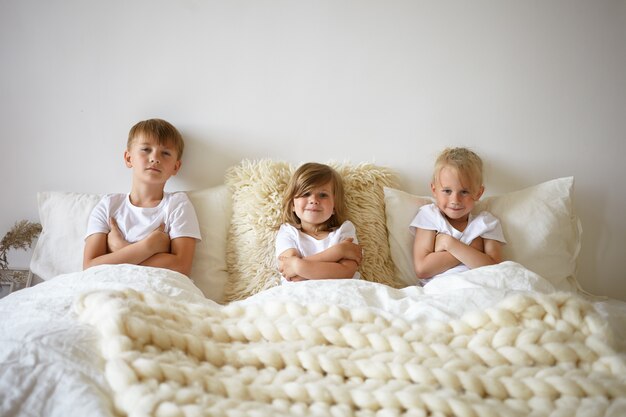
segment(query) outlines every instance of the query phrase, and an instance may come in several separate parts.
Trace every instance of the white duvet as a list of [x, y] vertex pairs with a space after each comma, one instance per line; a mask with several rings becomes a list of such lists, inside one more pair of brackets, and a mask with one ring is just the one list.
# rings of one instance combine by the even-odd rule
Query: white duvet
[[[102, 372], [104, 364], [98, 345], [98, 333], [93, 326], [79, 322], [73, 306], [78, 297], [87, 292], [104, 289], [120, 290], [128, 288], [161, 294], [177, 300], [214, 305], [185, 276], [166, 270], [125, 265], [96, 267], [84, 272], [62, 275], [34, 287], [16, 292], [0, 301], [0, 416], [113, 416], [112, 392]], [[507, 262], [498, 265], [474, 270], [433, 281], [423, 288], [413, 287], [397, 290], [378, 284], [355, 280], [320, 281], [288, 284], [265, 291], [238, 303], [244, 306], [279, 301], [306, 303], [328, 303], [348, 308], [367, 307], [388, 318], [401, 317], [406, 321], [453, 320], [468, 312], [493, 306], [511, 294], [531, 292], [551, 293], [555, 291], [550, 283], [515, 263]], [[626, 326], [626, 303], [598, 299], [593, 304], [606, 321], [616, 339], [618, 348], [625, 354]]]

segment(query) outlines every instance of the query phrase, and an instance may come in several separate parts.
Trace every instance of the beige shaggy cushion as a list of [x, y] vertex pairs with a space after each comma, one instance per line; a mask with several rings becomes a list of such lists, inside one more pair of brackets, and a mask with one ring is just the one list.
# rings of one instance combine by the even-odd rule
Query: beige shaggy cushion
[[[242, 299], [263, 290], [279, 284], [280, 280], [275, 258], [275, 235], [280, 224], [282, 196], [289, 180], [296, 167], [288, 163], [264, 159], [257, 161], [244, 161], [228, 170], [224, 181], [231, 191], [233, 200], [233, 215], [227, 243], [227, 263], [229, 278], [225, 291], [226, 300]], [[348, 217], [355, 225], [359, 242], [363, 247], [365, 256], [360, 268], [362, 279], [388, 284], [397, 288], [400, 284], [394, 280], [394, 268], [388, 243], [385, 219], [383, 188], [395, 183], [395, 175], [390, 169], [365, 163], [357, 165], [330, 163], [343, 178], [345, 189]]]

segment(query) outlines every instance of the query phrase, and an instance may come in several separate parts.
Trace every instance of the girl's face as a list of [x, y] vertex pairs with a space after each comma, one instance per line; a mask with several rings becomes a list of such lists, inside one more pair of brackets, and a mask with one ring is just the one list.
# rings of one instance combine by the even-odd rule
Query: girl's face
[[314, 187], [304, 194], [293, 199], [293, 210], [301, 222], [302, 228], [305, 231], [314, 230], [318, 227], [326, 222], [334, 214], [334, 190], [330, 181], [328, 183]]
[[462, 181], [457, 170], [450, 167], [445, 166], [439, 171], [438, 184], [431, 184], [431, 189], [437, 206], [442, 213], [450, 220], [459, 220], [466, 221], [476, 202], [480, 198], [485, 188], [481, 186], [479, 190], [474, 193], [466, 186], [469, 181]]

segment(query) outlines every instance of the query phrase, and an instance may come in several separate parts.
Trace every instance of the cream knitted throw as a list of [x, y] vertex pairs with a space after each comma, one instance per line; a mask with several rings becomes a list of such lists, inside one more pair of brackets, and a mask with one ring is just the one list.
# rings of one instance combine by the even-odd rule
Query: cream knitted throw
[[412, 323], [399, 318], [388, 320], [368, 309], [343, 309], [336, 306], [277, 303], [244, 306], [232, 304], [225, 307], [177, 301], [155, 293], [141, 293], [130, 289], [122, 291], [97, 291], [83, 295], [74, 305], [82, 321], [98, 328], [107, 379], [113, 391], [117, 411], [130, 416], [393, 416], [586, 416], [621, 415], [626, 409], [626, 363], [614, 350], [609, 333], [591, 304], [571, 294], [515, 295], [504, 300], [496, 307], [473, 313], [447, 323], [436, 322]]

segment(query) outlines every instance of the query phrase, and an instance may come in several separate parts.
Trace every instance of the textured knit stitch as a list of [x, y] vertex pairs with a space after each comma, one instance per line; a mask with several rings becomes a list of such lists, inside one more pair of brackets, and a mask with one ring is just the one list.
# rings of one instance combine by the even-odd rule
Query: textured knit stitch
[[590, 303], [570, 293], [512, 295], [494, 307], [470, 313], [448, 323], [433, 321], [412, 324], [399, 317], [389, 321], [370, 309], [346, 309], [331, 305], [283, 303], [217, 306], [177, 301], [155, 293], [128, 291], [95, 291], [76, 300], [75, 307], [82, 321], [94, 325], [99, 332], [106, 377], [115, 395], [114, 402], [119, 412], [130, 416], [277, 416], [286, 415], [371, 416], [534, 416], [617, 415], [626, 408], [626, 362], [613, 348], [612, 336]]

